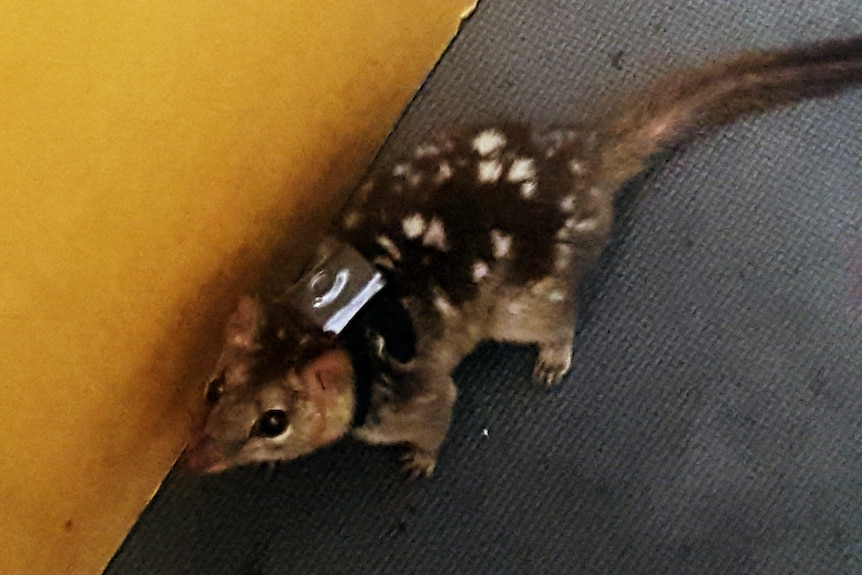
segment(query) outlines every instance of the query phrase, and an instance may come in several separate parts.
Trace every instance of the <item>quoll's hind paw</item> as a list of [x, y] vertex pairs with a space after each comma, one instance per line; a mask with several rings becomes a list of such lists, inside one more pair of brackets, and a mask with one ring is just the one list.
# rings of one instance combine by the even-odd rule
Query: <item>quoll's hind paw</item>
[[402, 470], [405, 474], [408, 481], [414, 481], [420, 478], [431, 476], [436, 466], [436, 456], [426, 451], [411, 447], [401, 458], [403, 463]]
[[565, 374], [569, 371], [571, 364], [572, 342], [564, 343], [549, 343], [539, 344], [539, 351], [533, 372], [533, 379], [537, 384], [549, 386], [554, 385], [560, 382]]

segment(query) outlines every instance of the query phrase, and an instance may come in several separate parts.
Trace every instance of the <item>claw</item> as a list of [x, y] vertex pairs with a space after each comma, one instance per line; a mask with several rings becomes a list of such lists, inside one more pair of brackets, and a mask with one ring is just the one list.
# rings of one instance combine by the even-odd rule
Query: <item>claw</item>
[[568, 371], [571, 365], [571, 345], [566, 345], [540, 344], [538, 357], [533, 372], [533, 380], [538, 384], [549, 386], [555, 385], [560, 382]]
[[542, 364], [537, 364], [533, 372], [533, 378], [534, 382], [540, 385], [551, 386], [558, 384], [563, 378], [568, 369], [558, 366], [554, 366]]
[[401, 471], [406, 475], [407, 482], [412, 482], [420, 478], [431, 476], [436, 466], [436, 459], [434, 455], [412, 448], [399, 458], [404, 464]]
[[552, 371], [547, 371], [542, 367], [537, 367], [532, 374], [532, 379], [534, 384], [549, 387], [557, 383], [560, 378]]

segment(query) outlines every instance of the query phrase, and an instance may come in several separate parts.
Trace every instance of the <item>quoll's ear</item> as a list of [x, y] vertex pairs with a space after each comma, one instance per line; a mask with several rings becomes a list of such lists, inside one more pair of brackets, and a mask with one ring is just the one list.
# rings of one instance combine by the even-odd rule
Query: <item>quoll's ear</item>
[[301, 388], [317, 392], [322, 391], [337, 394], [348, 389], [352, 389], [354, 378], [354, 372], [351, 358], [344, 350], [334, 349], [323, 353], [305, 366], [301, 371], [299, 380], [294, 383]]
[[226, 345], [249, 351], [255, 350], [259, 345], [260, 333], [265, 319], [261, 302], [256, 298], [244, 294], [239, 300], [236, 308], [229, 318], [225, 331]]

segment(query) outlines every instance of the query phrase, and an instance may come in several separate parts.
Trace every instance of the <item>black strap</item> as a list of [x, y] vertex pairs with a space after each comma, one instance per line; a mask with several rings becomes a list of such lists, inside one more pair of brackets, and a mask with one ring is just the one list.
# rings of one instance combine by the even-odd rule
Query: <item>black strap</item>
[[[354, 413], [353, 426], [358, 427], [365, 423], [370, 407], [372, 390], [376, 375], [388, 369], [387, 357], [392, 358], [404, 364], [415, 356], [417, 335], [409, 315], [400, 302], [400, 295], [395, 287], [388, 283], [385, 287], [367, 303], [347, 325], [339, 336], [353, 360], [355, 375], [356, 408]], [[382, 358], [379, 352], [379, 336], [384, 343], [384, 352]]]

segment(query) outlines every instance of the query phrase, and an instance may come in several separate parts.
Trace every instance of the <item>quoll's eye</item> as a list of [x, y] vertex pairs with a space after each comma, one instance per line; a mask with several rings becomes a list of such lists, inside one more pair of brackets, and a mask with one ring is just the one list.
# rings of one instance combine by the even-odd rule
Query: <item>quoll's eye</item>
[[225, 384], [224, 376], [222, 375], [211, 381], [207, 386], [205, 393], [205, 400], [211, 405], [215, 405], [222, 396], [224, 394]]
[[260, 418], [256, 427], [256, 435], [267, 437], [275, 437], [282, 434], [285, 430], [288, 422], [286, 413], [282, 410], [272, 409], [265, 412]]

